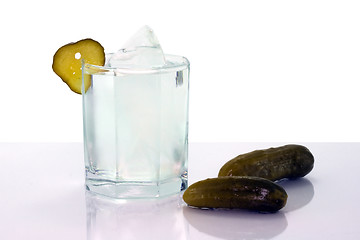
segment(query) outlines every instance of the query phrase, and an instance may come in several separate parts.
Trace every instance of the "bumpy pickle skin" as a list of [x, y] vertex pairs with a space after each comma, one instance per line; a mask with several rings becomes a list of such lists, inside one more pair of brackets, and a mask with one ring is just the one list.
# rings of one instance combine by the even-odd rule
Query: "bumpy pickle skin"
[[268, 179], [272, 181], [280, 180], [286, 178], [290, 178], [290, 179], [302, 177], [308, 174], [313, 169], [314, 163], [314, 158], [311, 152], [306, 147], [299, 145], [286, 145], [281, 147], [258, 150], [244, 154], [238, 156], [224, 164], [220, 170], [218, 176], [255, 176]]
[[[105, 54], [104, 49], [100, 43], [92, 39], [88, 38], [76, 42], [67, 44], [59, 48], [55, 54], [53, 58], [53, 63], [52, 67], [54, 72], [68, 85], [70, 89], [76, 93], [81, 94], [82, 86], [82, 60], [86, 63], [101, 66], [105, 65]], [[91, 83], [88, 75], [84, 80], [85, 91], [88, 89]]]
[[279, 185], [269, 180], [256, 177], [220, 177], [218, 178], [210, 178], [194, 183], [184, 192], [183, 197], [184, 201], [190, 206], [200, 208], [214, 208], [237, 209], [242, 209], [261, 212], [276, 212], [285, 206], [288, 197], [286, 191]]

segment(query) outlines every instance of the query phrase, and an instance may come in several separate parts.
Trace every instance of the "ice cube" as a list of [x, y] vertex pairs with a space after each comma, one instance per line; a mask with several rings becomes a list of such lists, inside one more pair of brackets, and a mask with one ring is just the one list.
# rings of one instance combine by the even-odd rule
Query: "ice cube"
[[107, 62], [106, 66], [110, 67], [133, 68], [148, 68], [162, 66], [166, 63], [164, 54], [160, 44], [153, 30], [148, 26], [144, 26], [129, 39], [122, 49], [113, 54]]

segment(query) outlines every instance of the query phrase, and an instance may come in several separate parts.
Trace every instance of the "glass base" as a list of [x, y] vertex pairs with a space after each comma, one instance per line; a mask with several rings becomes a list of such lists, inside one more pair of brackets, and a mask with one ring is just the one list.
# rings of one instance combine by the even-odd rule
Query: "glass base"
[[106, 180], [102, 180], [88, 177], [85, 184], [86, 185], [86, 189], [92, 192], [109, 197], [116, 198], [121, 198], [125, 199], [134, 198], [156, 198], [163, 197], [175, 194], [180, 192], [186, 189], [188, 185], [188, 179], [183, 177], [168, 179], [158, 182], [138, 182], [118, 181], [120, 182]]

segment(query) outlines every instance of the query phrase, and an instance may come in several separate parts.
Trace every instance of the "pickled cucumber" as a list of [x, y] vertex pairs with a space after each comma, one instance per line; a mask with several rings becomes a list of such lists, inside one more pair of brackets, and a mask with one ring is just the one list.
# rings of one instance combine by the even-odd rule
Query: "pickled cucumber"
[[[58, 49], [54, 55], [53, 59], [53, 63], [52, 67], [54, 72], [67, 84], [72, 91], [76, 93], [81, 94], [82, 88], [82, 59], [86, 63], [103, 66], [105, 62], [105, 56], [104, 49], [100, 43], [90, 38], [67, 44]], [[91, 83], [89, 77], [84, 77], [84, 83], [85, 91], [89, 88]]]
[[255, 150], [255, 151], [240, 155], [229, 161], [222, 166], [219, 172], [218, 176], [255, 176], [268, 179], [274, 181], [286, 178], [296, 178], [305, 176], [313, 169], [314, 163], [314, 158], [311, 152], [306, 147], [299, 145], [286, 145], [280, 147], [261, 150]]
[[285, 206], [287, 199], [287, 194], [283, 188], [277, 184], [269, 180], [256, 177], [231, 177], [210, 178], [194, 183], [184, 192], [183, 197], [184, 201], [190, 206], [201, 208], [217, 208], [240, 209], [244, 209], [262, 212], [276, 212]]

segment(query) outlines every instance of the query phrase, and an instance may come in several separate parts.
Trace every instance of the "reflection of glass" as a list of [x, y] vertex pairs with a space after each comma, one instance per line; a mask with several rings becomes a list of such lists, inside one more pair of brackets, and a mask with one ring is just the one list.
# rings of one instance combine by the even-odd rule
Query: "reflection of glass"
[[173, 240], [184, 240], [188, 239], [188, 229], [183, 214], [182, 207], [183, 209], [182, 194], [177, 194], [166, 198], [150, 199], [146, 200], [140, 199], [111, 199], [86, 191], [87, 227], [87, 240], [108, 240], [117, 239], [136, 240], [140, 239]]
[[83, 81], [90, 80], [91, 84], [87, 90], [83, 83], [83, 108], [86, 185], [89, 190], [108, 196], [120, 198], [135, 198], [158, 197], [180, 192], [187, 187], [188, 128], [188, 89], [189, 63], [185, 57], [166, 55], [166, 64], [160, 67], [142, 68], [117, 68], [96, 66], [88, 64], [83, 64]]
[[269, 239], [282, 233], [286, 228], [288, 224], [285, 215], [281, 212], [268, 214], [264, 214], [239, 210], [206, 210], [187, 208], [184, 208], [184, 215], [189, 224], [197, 230], [208, 235], [214, 236], [221, 239], [231, 240], [252, 239]]
[[293, 211], [302, 207], [309, 203], [313, 198], [314, 194], [314, 188], [312, 184], [308, 179], [304, 178], [299, 178], [295, 180], [290, 180], [286, 179], [282, 181], [279, 181], [278, 184], [282, 186], [286, 191], [288, 195], [287, 203], [282, 211], [286, 212], [291, 211]]

